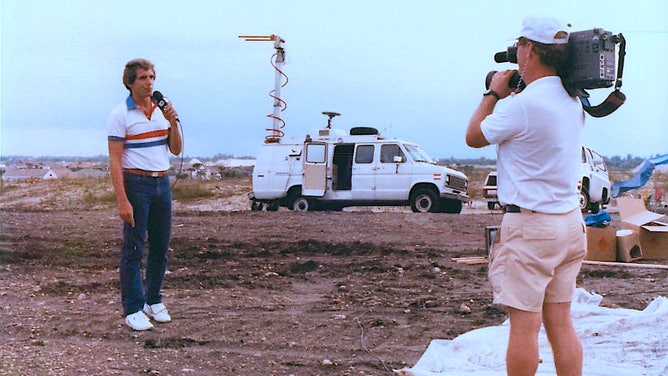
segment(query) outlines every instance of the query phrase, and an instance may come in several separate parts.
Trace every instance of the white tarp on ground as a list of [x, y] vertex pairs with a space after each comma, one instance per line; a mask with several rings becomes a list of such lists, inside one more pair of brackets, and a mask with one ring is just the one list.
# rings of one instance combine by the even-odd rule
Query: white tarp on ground
[[[592, 376], [612, 376], [668, 375], [668, 299], [664, 297], [657, 297], [642, 311], [619, 308], [615, 309], [599, 307], [602, 297], [596, 294], [591, 294], [582, 289], [576, 289], [572, 306], [572, 313], [575, 326], [582, 342], [584, 353], [584, 364], [583, 375]], [[466, 333], [452, 340], [432, 340], [426, 351], [413, 367], [395, 371], [399, 375], [422, 376], [499, 376], [506, 375], [505, 362], [509, 325], [507, 320], [502, 325], [474, 330]], [[540, 362], [536, 375], [555, 375], [554, 359], [544, 329], [539, 335]]]

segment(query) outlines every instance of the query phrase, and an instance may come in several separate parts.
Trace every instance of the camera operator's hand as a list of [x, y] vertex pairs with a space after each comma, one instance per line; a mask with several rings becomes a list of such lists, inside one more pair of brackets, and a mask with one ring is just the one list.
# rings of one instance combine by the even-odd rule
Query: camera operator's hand
[[489, 89], [497, 93], [501, 99], [505, 98], [515, 91], [515, 88], [510, 88], [509, 84], [511, 77], [518, 71], [514, 70], [506, 70], [504, 71], [500, 71], [495, 74], [490, 82]]

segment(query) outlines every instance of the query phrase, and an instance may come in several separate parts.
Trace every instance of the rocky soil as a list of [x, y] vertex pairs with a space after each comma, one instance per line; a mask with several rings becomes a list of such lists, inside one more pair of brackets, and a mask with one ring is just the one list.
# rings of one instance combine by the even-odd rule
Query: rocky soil
[[[462, 214], [414, 214], [405, 208], [357, 209], [334, 212], [250, 212], [243, 187], [221, 183], [214, 197], [175, 203], [172, 247], [163, 296], [174, 321], [145, 332], [134, 332], [124, 325], [118, 286], [118, 270], [121, 224], [106, 194], [91, 187], [43, 182], [4, 188], [0, 201], [0, 375], [390, 375], [392, 370], [415, 364], [433, 338], [450, 339], [476, 328], [500, 324], [507, 318], [503, 310], [491, 305], [491, 291], [486, 279], [486, 263], [468, 264], [456, 262], [455, 258], [485, 256], [484, 227], [501, 223], [501, 213], [487, 210], [483, 202], [464, 208]], [[577, 285], [603, 295], [604, 306], [643, 309], [655, 296], [668, 294], [668, 270], [584, 265]], [[612, 209], [613, 222], [620, 220]]]

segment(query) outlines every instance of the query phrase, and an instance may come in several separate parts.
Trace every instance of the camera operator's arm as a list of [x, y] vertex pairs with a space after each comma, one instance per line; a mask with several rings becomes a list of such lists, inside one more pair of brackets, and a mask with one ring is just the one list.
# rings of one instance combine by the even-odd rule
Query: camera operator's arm
[[485, 93], [481, 102], [470, 119], [466, 134], [466, 141], [467, 145], [476, 148], [484, 147], [490, 144], [482, 132], [481, 127], [481, 123], [486, 117], [492, 113], [497, 101], [506, 97], [512, 92], [508, 84], [510, 78], [514, 71], [508, 70], [503, 72], [499, 72], [494, 75], [489, 87], [489, 91]]

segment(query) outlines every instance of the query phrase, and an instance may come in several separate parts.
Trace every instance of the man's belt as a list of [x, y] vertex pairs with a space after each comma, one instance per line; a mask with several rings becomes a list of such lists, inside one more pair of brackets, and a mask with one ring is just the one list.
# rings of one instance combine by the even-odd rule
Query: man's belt
[[526, 209], [522, 209], [522, 208], [516, 205], [512, 204], [509, 204], [504, 207], [504, 213], [538, 213], [535, 211]]
[[504, 213], [521, 213], [521, 208], [518, 206], [513, 204], [509, 204], [504, 207]]
[[150, 171], [139, 169], [128, 168], [124, 168], [123, 171], [127, 173], [144, 176], [158, 178], [163, 177], [166, 173], [167, 175], [167, 171]]

